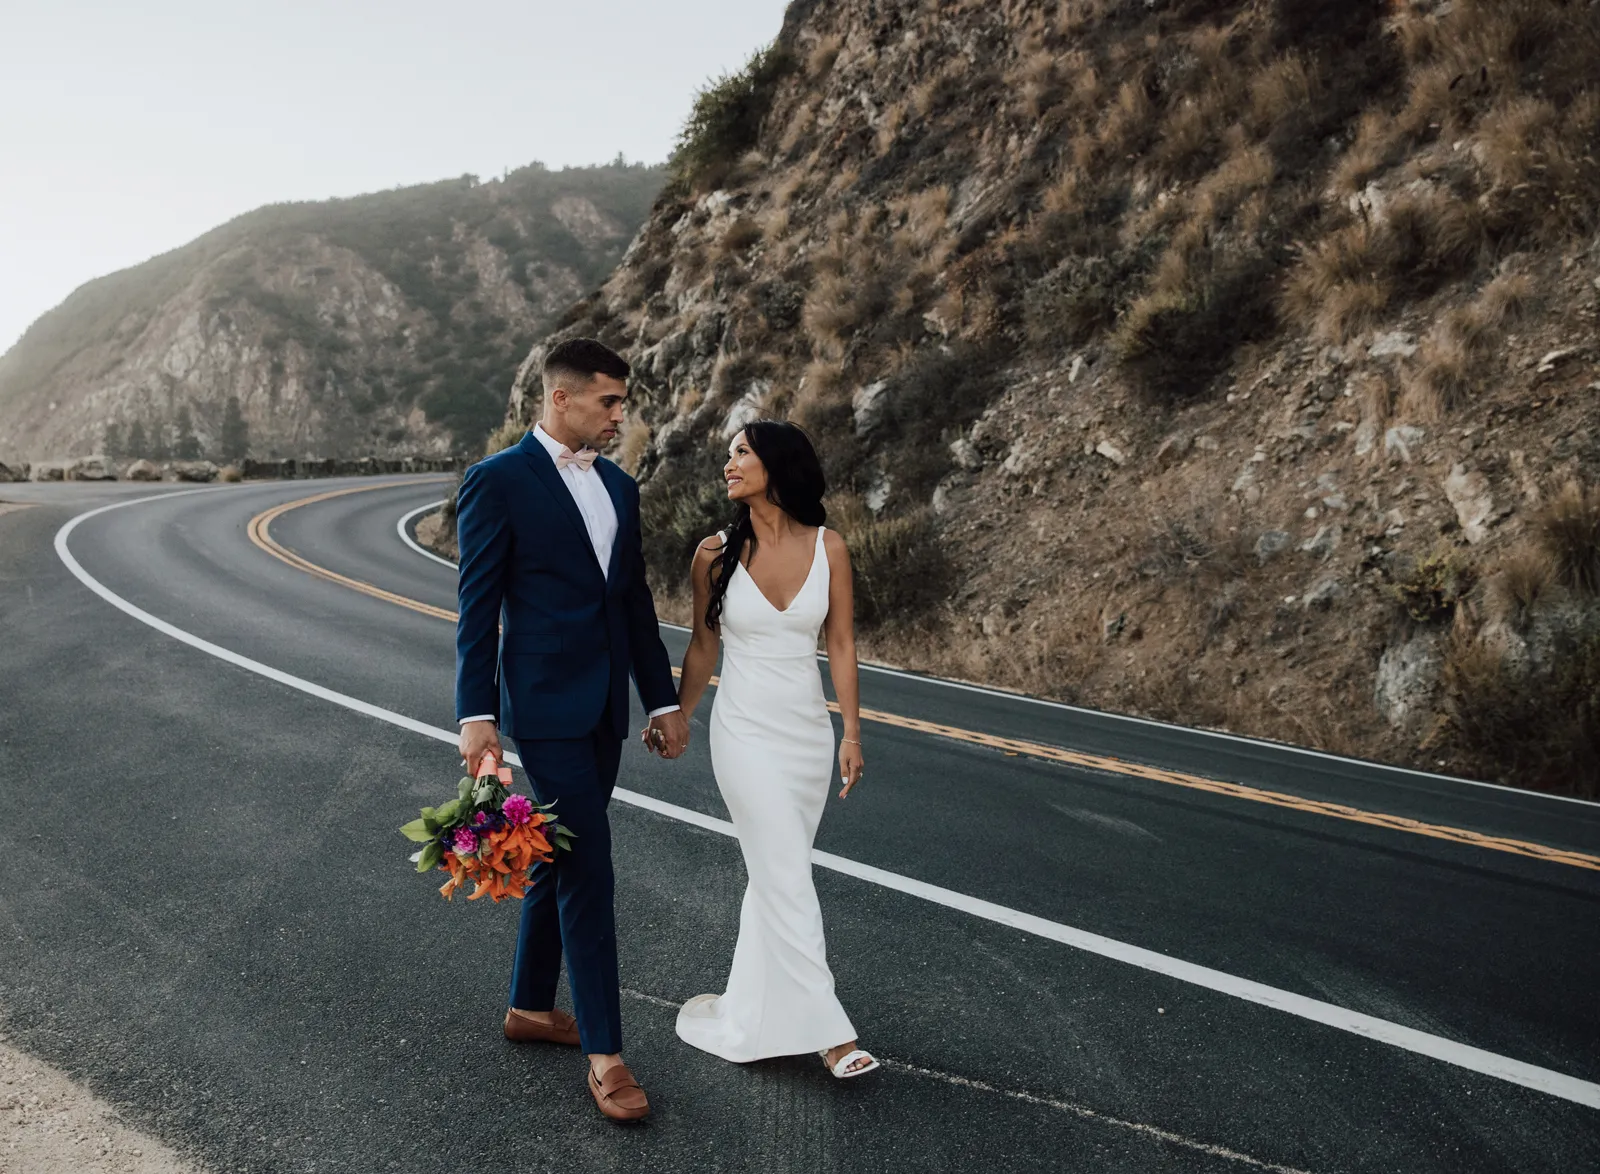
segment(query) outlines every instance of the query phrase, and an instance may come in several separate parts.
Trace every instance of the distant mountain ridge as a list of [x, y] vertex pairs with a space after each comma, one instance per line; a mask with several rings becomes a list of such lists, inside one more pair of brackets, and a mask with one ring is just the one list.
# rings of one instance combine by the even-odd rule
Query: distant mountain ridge
[[537, 163], [485, 183], [472, 176], [339, 200], [273, 205], [242, 215], [180, 248], [86, 284], [41, 317], [0, 360], [0, 459], [53, 459], [109, 449], [112, 456], [343, 456], [436, 454], [473, 449], [501, 418], [506, 390], [522, 355], [573, 301], [614, 269], [663, 182], [663, 169], [619, 161], [609, 165], [552, 171]]

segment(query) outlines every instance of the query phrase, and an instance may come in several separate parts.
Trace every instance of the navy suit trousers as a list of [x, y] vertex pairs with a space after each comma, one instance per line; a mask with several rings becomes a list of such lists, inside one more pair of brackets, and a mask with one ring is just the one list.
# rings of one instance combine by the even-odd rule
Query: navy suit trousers
[[575, 833], [572, 852], [557, 852], [553, 863], [537, 865], [524, 902], [511, 980], [511, 1007], [539, 1012], [553, 1009], [563, 954], [582, 1046], [587, 1054], [614, 1054], [622, 1048], [618, 967], [613, 903], [614, 883], [607, 809], [618, 774], [623, 741], [615, 734], [609, 703], [593, 730], [576, 738], [518, 740], [516, 746], [538, 803], [555, 802], [554, 815]]

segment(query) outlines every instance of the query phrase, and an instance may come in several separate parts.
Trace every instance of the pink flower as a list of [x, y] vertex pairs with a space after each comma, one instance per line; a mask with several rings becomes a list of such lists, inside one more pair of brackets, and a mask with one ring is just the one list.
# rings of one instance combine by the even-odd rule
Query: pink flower
[[481, 825], [487, 822], [488, 816], [486, 812], [478, 811], [474, 816], [472, 821], [474, 825]]
[[533, 805], [527, 797], [520, 795], [511, 795], [503, 802], [501, 811], [504, 817], [514, 825], [520, 826], [529, 822], [533, 813]]
[[472, 855], [478, 850], [478, 836], [469, 829], [462, 828], [455, 832], [452, 842], [453, 849], [459, 855]]

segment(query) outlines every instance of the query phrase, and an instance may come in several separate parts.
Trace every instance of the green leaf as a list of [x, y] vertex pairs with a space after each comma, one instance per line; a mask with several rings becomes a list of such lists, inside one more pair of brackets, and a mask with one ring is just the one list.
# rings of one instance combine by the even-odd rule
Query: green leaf
[[444, 850], [442, 845], [435, 841], [424, 848], [416, 869], [418, 873], [425, 873], [434, 869], [440, 864]]
[[468, 797], [472, 790], [474, 785], [474, 780], [470, 778], [464, 777], [458, 781], [458, 799], [464, 800]]
[[465, 801], [461, 799], [457, 799], [443, 805], [436, 809], [435, 816], [437, 821], [442, 829], [450, 826], [459, 821]]
[[429, 814], [425, 814], [422, 818], [422, 822], [425, 828], [433, 835], [437, 835], [442, 828], [437, 819], [433, 817], [431, 813], [433, 809], [429, 809]]
[[437, 833], [437, 829], [431, 830], [427, 828], [424, 820], [419, 818], [404, 825], [398, 830], [409, 839], [418, 842], [426, 842], [434, 838]]

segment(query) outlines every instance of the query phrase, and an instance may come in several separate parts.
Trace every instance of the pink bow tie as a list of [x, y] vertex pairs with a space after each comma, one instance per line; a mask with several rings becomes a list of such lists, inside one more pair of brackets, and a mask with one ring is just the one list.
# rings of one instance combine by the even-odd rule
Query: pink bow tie
[[556, 463], [558, 470], [571, 465], [576, 465], [580, 471], [588, 471], [593, 465], [599, 454], [593, 449], [586, 447], [575, 454], [568, 447], [563, 446], [556, 457]]

